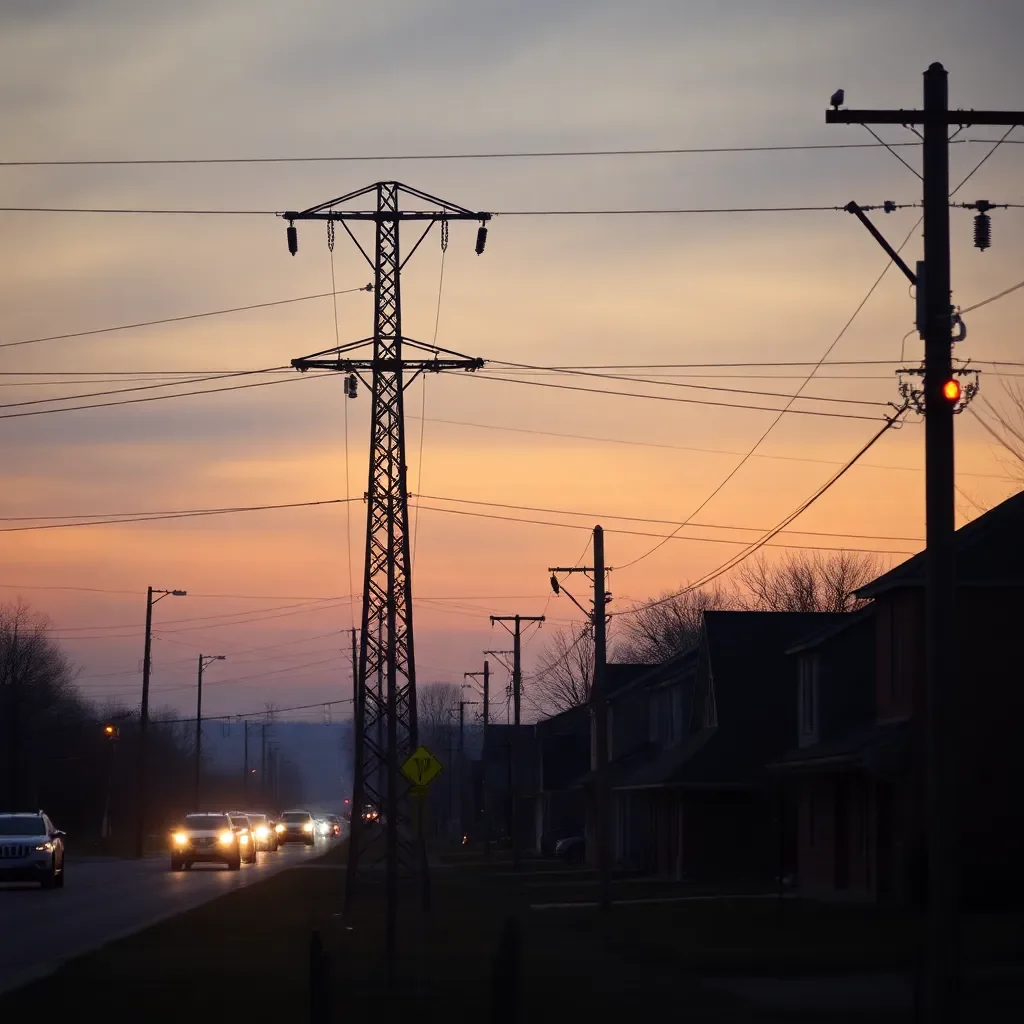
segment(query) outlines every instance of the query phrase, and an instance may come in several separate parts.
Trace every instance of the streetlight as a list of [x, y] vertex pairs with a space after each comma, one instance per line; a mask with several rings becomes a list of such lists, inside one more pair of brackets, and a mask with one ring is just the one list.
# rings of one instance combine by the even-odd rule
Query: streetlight
[[[144, 854], [147, 789], [146, 773], [147, 769], [147, 736], [149, 712], [149, 689], [151, 665], [152, 615], [153, 605], [167, 596], [186, 596], [186, 590], [160, 590], [149, 587], [147, 591], [147, 606], [146, 610], [142, 698], [140, 710], [140, 721], [138, 767], [138, 802], [136, 848], [136, 858], [142, 858]], [[154, 599], [154, 594], [160, 595]]]
[[214, 661], [225, 660], [226, 656], [222, 655], [213, 656], [200, 654], [198, 660], [197, 697], [195, 748], [194, 755], [195, 759], [194, 804], [194, 810], [198, 812], [200, 808], [201, 774], [201, 722], [203, 673], [205, 668]]

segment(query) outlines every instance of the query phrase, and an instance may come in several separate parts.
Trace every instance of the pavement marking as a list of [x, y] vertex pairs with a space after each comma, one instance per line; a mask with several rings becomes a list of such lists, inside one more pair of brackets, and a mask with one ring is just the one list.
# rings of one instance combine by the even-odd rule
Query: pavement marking
[[[777, 894], [726, 894], [724, 895], [699, 895], [668, 897], [649, 897], [624, 900], [618, 899], [613, 899], [612, 903], [619, 906], [628, 905], [723, 901], [732, 900], [776, 900], [780, 898]], [[595, 908], [600, 905], [598, 901], [587, 901], [585, 902], [572, 902], [529, 904], [529, 910]], [[787, 895], [781, 898], [788, 899], [794, 898]]]

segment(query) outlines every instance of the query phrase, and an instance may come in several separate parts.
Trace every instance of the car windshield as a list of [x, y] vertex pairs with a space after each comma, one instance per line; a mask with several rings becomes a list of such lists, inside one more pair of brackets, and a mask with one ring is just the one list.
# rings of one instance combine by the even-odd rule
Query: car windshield
[[266, 823], [266, 819], [265, 815], [260, 814], [258, 815], [249, 815], [249, 820], [251, 825], [256, 826], [264, 825]]
[[208, 814], [195, 814], [186, 816], [184, 825], [188, 828], [198, 830], [211, 830], [222, 829], [227, 825], [227, 821], [223, 815]]
[[230, 820], [233, 827], [246, 828], [249, 826], [248, 819], [243, 816], [231, 816]]
[[37, 816], [26, 816], [24, 817], [0, 817], [0, 835], [7, 836], [28, 836], [45, 835], [47, 831], [42, 818]]
[[309, 820], [310, 816], [308, 812], [302, 812], [295, 811], [291, 812], [285, 812], [282, 816], [282, 820], [286, 822], [304, 822]]

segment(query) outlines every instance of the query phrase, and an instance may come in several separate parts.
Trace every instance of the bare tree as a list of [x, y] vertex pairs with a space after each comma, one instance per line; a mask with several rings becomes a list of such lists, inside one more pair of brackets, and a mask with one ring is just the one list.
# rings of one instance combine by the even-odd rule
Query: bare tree
[[1019, 384], [1010, 384], [1002, 381], [1002, 398], [993, 400], [983, 393], [981, 397], [981, 409], [977, 410], [972, 406], [970, 410], [988, 433], [1002, 449], [1005, 456], [1002, 460], [1009, 471], [1020, 483], [1024, 483], [1024, 388]]
[[448, 731], [452, 728], [454, 716], [462, 699], [462, 689], [459, 684], [447, 682], [439, 682], [417, 686], [417, 710], [419, 734], [422, 741], [428, 743], [437, 742], [448, 735]]
[[751, 610], [816, 612], [843, 612], [855, 610], [867, 602], [856, 599], [852, 592], [879, 576], [883, 569], [881, 560], [871, 553], [840, 551], [826, 553], [790, 552], [781, 561], [770, 561], [763, 554], [738, 566], [737, 576], [744, 591], [743, 605]]
[[588, 624], [574, 629], [557, 630], [553, 633], [540, 659], [539, 668], [531, 681], [530, 698], [538, 711], [546, 715], [553, 715], [588, 702], [593, 678], [594, 664], [593, 632]]
[[693, 645], [699, 639], [703, 612], [709, 609], [725, 609], [737, 607], [738, 599], [733, 591], [717, 584], [713, 586], [686, 590], [680, 593], [660, 595], [659, 602], [621, 619], [619, 624], [620, 640], [615, 649], [616, 660], [640, 664], [659, 664]]

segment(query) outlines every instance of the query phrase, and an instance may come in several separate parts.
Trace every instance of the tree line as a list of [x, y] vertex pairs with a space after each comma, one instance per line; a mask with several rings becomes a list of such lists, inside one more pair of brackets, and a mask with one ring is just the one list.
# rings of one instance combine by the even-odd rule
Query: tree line
[[[120, 851], [131, 847], [138, 805], [139, 718], [137, 708], [114, 702], [99, 703], [89, 700], [76, 683], [78, 671], [53, 636], [49, 618], [20, 600], [0, 606], [0, 810], [31, 811], [43, 809], [71, 836], [79, 850], [96, 843]], [[195, 723], [180, 721], [180, 713], [166, 709], [152, 710], [147, 738], [147, 819], [156, 831], [193, 807]], [[203, 804], [209, 807], [239, 806], [261, 800], [260, 785], [246, 788], [240, 772], [214, 771], [207, 762], [203, 768]], [[274, 777], [274, 791], [265, 795], [283, 806], [301, 802], [301, 776], [292, 761], [280, 757]]]

